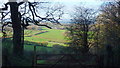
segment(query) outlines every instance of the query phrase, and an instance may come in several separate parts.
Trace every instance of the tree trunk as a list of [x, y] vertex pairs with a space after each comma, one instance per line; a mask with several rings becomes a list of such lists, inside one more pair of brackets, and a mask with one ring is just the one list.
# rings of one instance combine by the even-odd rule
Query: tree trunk
[[15, 55], [19, 55], [23, 54], [23, 45], [21, 43], [21, 22], [18, 11], [18, 6], [17, 2], [11, 2], [10, 5], [11, 17], [13, 30], [13, 54]]
[[84, 31], [83, 32], [83, 41], [84, 53], [87, 53], [89, 50], [88, 43], [88, 39], [87, 41], [88, 37], [88, 33], [87, 35], [88, 31], [88, 25], [84, 24], [83, 27]]

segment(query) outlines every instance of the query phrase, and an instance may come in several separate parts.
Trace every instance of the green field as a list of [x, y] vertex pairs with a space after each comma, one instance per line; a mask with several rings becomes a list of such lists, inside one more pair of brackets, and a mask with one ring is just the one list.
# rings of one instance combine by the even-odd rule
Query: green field
[[[32, 34], [28, 34], [28, 35], [32, 35], [33, 36], [27, 37], [27, 35], [25, 35], [25, 39], [24, 39], [25, 41], [36, 42], [36, 43], [46, 43], [47, 42], [48, 43], [48, 46], [51, 46], [55, 44], [60, 44], [60, 45], [67, 46], [66, 44], [63, 43], [66, 43], [67, 41], [66, 41], [65, 35], [64, 35], [65, 30], [59, 30], [59, 29], [47, 29], [47, 28], [43, 28], [43, 30], [41, 31], [40, 30], [32, 30], [32, 31], [31, 30], [25, 30], [26, 32], [28, 32], [28, 33], [32, 33]], [[41, 32], [43, 31], [44, 33], [40, 33]], [[47, 31], [47, 32], [44, 32], [44, 31]], [[39, 33], [40, 33], [40, 34]]]
[[[39, 44], [40, 43], [48, 43], [47, 47], [48, 46], [50, 46], [50, 47], [55, 44], [58, 44], [64, 46], [68, 46], [65, 44], [63, 44], [67, 42], [66, 38], [65, 37], [65, 33], [64, 35], [65, 30], [55, 29], [50, 29], [43, 27], [42, 30], [24, 30], [24, 41], [34, 42]], [[0, 33], [0, 37], [2, 37], [2, 33]], [[42, 32], [44, 33], [41, 33]], [[26, 44], [25, 43], [25, 45], [26, 45]]]
[[[37, 53], [48, 54], [60, 54], [64, 46], [68, 46], [65, 44], [63, 44], [67, 42], [65, 38], [64, 31], [65, 33], [65, 30], [51, 29], [43, 28], [43, 30], [25, 30], [25, 35], [24, 35], [25, 37], [24, 42], [25, 40], [24, 45], [24, 53], [25, 55], [24, 60], [19, 58], [21, 60], [20, 64], [19, 62], [15, 63], [17, 62], [14, 63], [23, 65], [25, 64], [21, 64], [21, 62], [24, 63], [29, 66], [30, 65], [32, 65], [32, 61], [33, 57], [32, 59], [34, 49], [34, 45], [38, 45], [37, 48]], [[12, 43], [12, 38], [6, 38], [2, 43], [3, 46], [4, 44], [4, 48], [3, 49], [10, 52], [7, 53], [10, 54], [12, 53], [12, 45], [11, 47]], [[47, 43], [47, 45], [43, 46], [42, 47], [41, 43]], [[40, 63], [45, 63], [43, 59], [43, 61], [41, 60], [37, 62]], [[1, 38], [2, 37], [2, 33], [0, 33]], [[61, 46], [56, 46], [56, 45], [60, 45]], [[28, 57], [29, 55], [29, 59]], [[44, 33], [41, 33], [42, 32]]]
[[[51, 47], [55, 44], [58, 44], [64, 46], [69, 46], [67, 44], [63, 44], [69, 41], [67, 39], [65, 36], [65, 32], [66, 30], [55, 29], [51, 29], [43, 27], [41, 30], [24, 30], [24, 41], [26, 41], [38, 43], [39, 46], [41, 42], [42, 43], [47, 43], [47, 46]], [[91, 37], [92, 32], [87, 33], [91, 36], [89, 37]], [[2, 37], [2, 33], [0, 33], [0, 37]], [[93, 39], [88, 39], [91, 40]], [[41, 33], [42, 32], [44, 33]]]
[[[26, 63], [24, 64], [30, 66], [28, 65], [32, 65], [32, 63], [34, 52], [34, 46], [37, 45], [37, 53], [40, 54], [58, 54], [69, 53], [69, 50], [67, 48], [68, 45], [64, 43], [67, 43], [68, 42], [66, 37], [65, 36], [65, 32], [66, 30], [53, 29], [43, 28], [41, 29], [43, 30], [24, 30], [24, 51], [25, 57], [24, 55], [24, 59], [25, 60], [18, 58], [22, 61], [20, 62], [15, 63], [17, 62], [14, 63], [24, 65], [23, 63]], [[4, 50], [9, 52], [7, 53], [5, 54], [8, 54], [12, 53], [13, 48], [12, 48], [11, 44], [12, 46], [12, 38], [6, 38], [2, 43], [2, 45], [4, 45], [3, 49], [6, 49]], [[48, 63], [49, 64], [47, 60], [37, 60], [37, 63], [44, 64]], [[1, 38], [2, 37], [2, 33], [0, 33]], [[88, 33], [91, 34], [91, 32]], [[46, 57], [49, 58], [49, 57], [50, 56]], [[42, 46], [41, 44], [42, 42]], [[43, 44], [44, 42], [44, 46]], [[50, 58], [52, 58], [51, 56]]]
[[0, 33], [0, 37], [2, 37], [2, 33]]

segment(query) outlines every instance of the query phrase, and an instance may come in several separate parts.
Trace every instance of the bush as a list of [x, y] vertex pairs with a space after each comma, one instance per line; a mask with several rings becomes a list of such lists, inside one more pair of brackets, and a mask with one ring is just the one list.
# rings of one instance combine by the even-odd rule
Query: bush
[[10, 27], [5, 27], [4, 30], [6, 32], [6, 36], [12, 36], [13, 29]]
[[48, 44], [48, 42], [41, 42], [40, 45], [45, 46], [49, 45]]
[[53, 48], [62, 48], [63, 46], [59, 44], [55, 44], [54, 43]]
[[39, 26], [35, 25], [30, 25], [32, 26], [28, 26], [27, 29], [32, 30], [38, 30], [39, 29], [40, 31], [41, 28]]

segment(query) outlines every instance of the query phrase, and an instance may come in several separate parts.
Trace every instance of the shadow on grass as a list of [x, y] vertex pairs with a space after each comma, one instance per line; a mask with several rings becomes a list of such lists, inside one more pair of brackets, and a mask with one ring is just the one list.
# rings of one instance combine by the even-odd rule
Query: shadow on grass
[[[24, 55], [22, 56], [13, 56], [12, 53], [13, 46], [12, 45], [12, 39], [10, 38], [6, 38], [2, 40], [2, 66], [9, 66], [7, 67], [12, 66], [27, 66], [27, 67], [31, 66], [29, 67], [33, 66], [33, 61], [34, 49], [34, 45], [37, 45], [37, 49], [36, 50], [38, 54], [60, 54], [73, 53], [74, 50], [72, 50], [66, 47], [58, 45], [58, 44], [52, 46], [54, 47], [51, 47], [43, 46], [38, 43], [33, 42], [25, 41], [24, 48]], [[96, 64], [96, 62], [98, 62], [98, 60], [95, 60], [95, 56], [94, 58], [91, 54], [85, 54], [85, 56], [81, 55], [75, 56], [72, 57], [80, 58], [80, 61], [82, 61], [82, 63], [87, 64], [94, 64], [92, 63]], [[42, 58], [44, 58], [40, 60], [42, 61], [38, 61], [38, 63], [45, 64], [43, 63], [47, 63], [50, 61], [43, 60], [43, 59], [49, 59], [56, 58], [55, 56], [51, 56], [50, 58], [50, 56], [44, 57], [42, 55]], [[117, 60], [118, 59], [120, 58], [116, 58], [116, 62]], [[119, 54], [119, 52], [116, 53]], [[101, 60], [99, 59], [98, 57], [99, 61]], [[99, 63], [101, 64], [100, 62]]]
[[2, 41], [2, 66], [4, 67], [5, 66], [9, 66], [7, 67], [12, 66], [32, 66], [32, 51], [28, 51], [24, 50], [24, 55], [23, 56], [19, 55], [21, 56], [13, 56], [12, 52], [13, 54], [12, 49], [13, 51], [12, 39], [10, 38], [4, 38]]
[[[40, 54], [45, 54], [48, 55], [48, 54], [68, 54], [69, 53], [69, 54], [73, 52], [73, 50], [70, 49], [68, 47], [65, 47], [58, 44], [53, 45], [53, 47], [42, 46], [42, 45], [39, 45], [39, 43], [35, 43], [35, 42], [29, 42], [29, 41], [25, 41], [25, 44], [24, 44], [24, 55], [20, 55], [20, 56], [14, 56], [12, 55], [12, 49], [13, 49], [13, 46], [12, 46], [12, 39], [8, 38], [2, 40], [2, 50], [3, 52], [2, 52], [2, 56], [3, 56], [3, 63], [2, 66], [8, 66], [9, 67], [9, 66], [26, 66], [29, 67], [29, 66], [32, 67], [33, 66], [33, 59], [35, 59], [33, 58], [34, 57], [34, 47], [36, 45], [37, 47], [36, 47], [36, 52], [37, 52], [37, 54], [39, 54], [42, 59], [40, 61], [37, 61], [37, 63], [40, 63], [40, 64], [46, 64], [46, 63], [49, 63], [49, 60], [51, 60], [51, 59], [56, 59], [56, 61], [60, 59], [61, 56], [46, 56], [44, 55], [44, 56], [41, 56]], [[76, 55], [73, 55], [73, 57], [75, 57], [75, 58], [80, 58], [82, 62], [82, 59], [85, 59], [85, 60], [83, 60], [86, 63], [88, 62], [88, 64], [90, 63], [90, 60], [88, 59], [88, 56], [89, 56], [90, 59], [93, 59], [90, 57], [90, 55], [84, 56], [83, 57], [79, 55], [76, 56]], [[74, 61], [74, 59], [71, 58], [70, 60], [72, 61], [73, 60]], [[63, 59], [67, 59], [67, 57]], [[49, 59], [49, 60], [45, 60], [45, 59]], [[52, 62], [53, 64], [54, 62]], [[88, 60], [89, 60], [89, 63]], [[51, 61], [50, 64], [51, 64]], [[59, 58], [57, 59], [57, 58]], [[86, 61], [87, 60], [87, 62]], [[93, 61], [92, 62], [93, 63]]]
[[2, 41], [2, 55], [3, 59], [2, 57], [3, 63], [2, 61], [2, 66], [32, 66], [33, 62], [34, 48], [35, 45], [37, 45], [37, 46], [36, 50], [38, 54], [56, 54], [61, 53], [62, 49], [61, 50], [59, 46], [57, 47], [49, 47], [41, 45], [40, 45], [37, 43], [33, 42], [25, 41], [24, 46], [24, 55], [23, 56], [19, 55], [21, 56], [14, 56], [12, 55], [13, 51], [12, 53], [13, 48], [12, 39], [10, 38], [4, 38]]

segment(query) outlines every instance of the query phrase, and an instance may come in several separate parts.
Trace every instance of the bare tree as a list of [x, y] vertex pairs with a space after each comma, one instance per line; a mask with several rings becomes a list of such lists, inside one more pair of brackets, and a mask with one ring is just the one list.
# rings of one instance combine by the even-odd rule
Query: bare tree
[[[12, 25], [13, 31], [13, 50], [14, 54], [18, 54], [19, 55], [23, 53], [23, 48], [24, 50], [23, 46], [24, 42], [23, 44], [24, 40], [24, 28], [25, 28], [31, 23], [32, 23], [39, 26], [44, 26], [51, 29], [51, 27], [50, 27], [46, 24], [40, 24], [40, 22], [44, 20], [59, 24], [60, 24], [59, 21], [63, 14], [63, 10], [61, 9], [65, 6], [60, 6], [60, 5], [56, 8], [50, 8], [51, 11], [48, 10], [46, 13], [47, 14], [43, 16], [45, 17], [43, 17], [39, 15], [38, 14], [37, 10], [38, 8], [38, 4], [40, 7], [40, 4], [46, 3], [50, 3], [48, 2], [27, 2], [29, 1], [25, 2], [19, 2], [19, 3], [15, 1], [13, 2], [7, 2], [5, 5], [5, 7], [0, 9], [1, 11], [2, 18], [1, 18], [3, 26], [2, 25], [2, 30], [3, 34], [6, 34], [4, 30], [4, 27], [10, 24]], [[10, 14], [9, 18], [6, 18], [7, 14], [8, 15]], [[7, 6], [10, 6], [10, 10], [8, 9], [9, 7]], [[57, 15], [57, 17], [54, 16]], [[9, 21], [6, 20], [10, 19], [9, 20]]]
[[92, 33], [91, 29], [90, 29], [92, 24], [94, 24], [95, 20], [95, 16], [96, 18], [94, 10], [92, 9], [87, 8], [83, 6], [79, 6], [75, 8], [75, 14], [74, 12], [72, 21], [73, 22], [69, 28], [68, 27], [69, 34], [68, 32], [68, 36], [71, 40], [71, 44], [70, 45], [77, 50], [81, 50], [82, 52], [83, 53], [87, 53], [89, 51], [90, 43], [90, 30], [91, 32]]

